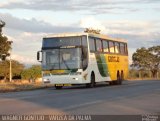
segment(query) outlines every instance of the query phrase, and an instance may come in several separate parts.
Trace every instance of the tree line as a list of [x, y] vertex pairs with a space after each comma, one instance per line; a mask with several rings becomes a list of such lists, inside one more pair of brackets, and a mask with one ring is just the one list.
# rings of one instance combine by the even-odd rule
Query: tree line
[[[39, 65], [33, 65], [29, 68], [25, 68], [25, 66], [17, 61], [16, 60], [12, 60], [12, 79], [15, 80], [26, 80], [30, 81], [35, 82], [36, 79], [41, 78], [41, 66]], [[4, 60], [6, 61], [0, 61], [0, 80], [9, 81], [9, 60]]]
[[[6, 58], [9, 56], [10, 56], [9, 50], [11, 49], [11, 44], [7, 37], [3, 35], [2, 30], [3, 27], [5, 27], [5, 22], [1, 20], [0, 21], [0, 80], [5, 80], [5, 81], [9, 80], [9, 69], [10, 63], [8, 59]], [[12, 66], [12, 79], [23, 79], [35, 81], [36, 79], [41, 77], [41, 66], [37, 65], [33, 65], [33, 66], [29, 68], [25, 68], [25, 66], [19, 62], [15, 60], [11, 60]]]

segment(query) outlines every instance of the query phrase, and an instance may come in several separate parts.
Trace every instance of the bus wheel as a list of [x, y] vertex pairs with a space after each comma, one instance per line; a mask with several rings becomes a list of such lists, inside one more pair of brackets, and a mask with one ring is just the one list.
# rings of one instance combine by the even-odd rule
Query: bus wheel
[[91, 76], [91, 82], [85, 86], [92, 88], [95, 86], [95, 75], [92, 71]]
[[55, 84], [55, 88], [58, 89], [62, 89], [63, 86], [56, 86]]
[[124, 74], [122, 69], [121, 74], [121, 79], [123, 82], [124, 78]]
[[116, 83], [117, 85], [121, 85], [122, 83], [121, 76], [119, 71], [117, 71], [117, 78]]
[[114, 85], [114, 83], [115, 82], [111, 81], [110, 80], [109, 85]]

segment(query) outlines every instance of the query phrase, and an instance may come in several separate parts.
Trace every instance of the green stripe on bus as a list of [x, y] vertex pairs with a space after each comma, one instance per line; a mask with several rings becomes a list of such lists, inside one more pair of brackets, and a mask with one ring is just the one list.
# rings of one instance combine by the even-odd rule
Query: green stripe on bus
[[105, 77], [109, 76], [108, 69], [108, 68], [104, 54], [96, 54], [96, 58], [99, 71], [101, 75], [101, 76]]

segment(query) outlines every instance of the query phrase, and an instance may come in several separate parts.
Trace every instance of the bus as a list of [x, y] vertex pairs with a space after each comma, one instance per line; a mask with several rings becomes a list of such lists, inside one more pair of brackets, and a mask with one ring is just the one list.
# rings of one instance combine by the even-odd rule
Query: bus
[[128, 56], [127, 41], [122, 39], [112, 38], [102, 34], [98, 34], [82, 32], [83, 33], [65, 33], [50, 35], [43, 38], [42, 47], [41, 51], [37, 51], [37, 60], [41, 62], [42, 68], [42, 79], [44, 83], [55, 84], [55, 89], [61, 89], [64, 85], [84, 84], [88, 87], [93, 87], [99, 82], [106, 82], [110, 84], [110, 85], [117, 84], [119, 85], [122, 84], [122, 81], [127, 79], [128, 75]]

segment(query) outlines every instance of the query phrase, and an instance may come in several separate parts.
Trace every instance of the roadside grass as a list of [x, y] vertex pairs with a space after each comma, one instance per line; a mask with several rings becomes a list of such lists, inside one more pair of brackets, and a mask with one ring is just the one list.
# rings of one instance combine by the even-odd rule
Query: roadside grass
[[18, 91], [22, 91], [33, 90], [46, 88], [55, 86], [52, 84], [48, 84], [46, 85], [45, 83], [45, 85], [40, 82], [36, 83], [30, 83], [16, 82], [1, 82], [0, 85], [0, 93], [11, 92]]
[[160, 78], [129, 78], [126, 80], [130, 81], [143, 80], [160, 80]]

